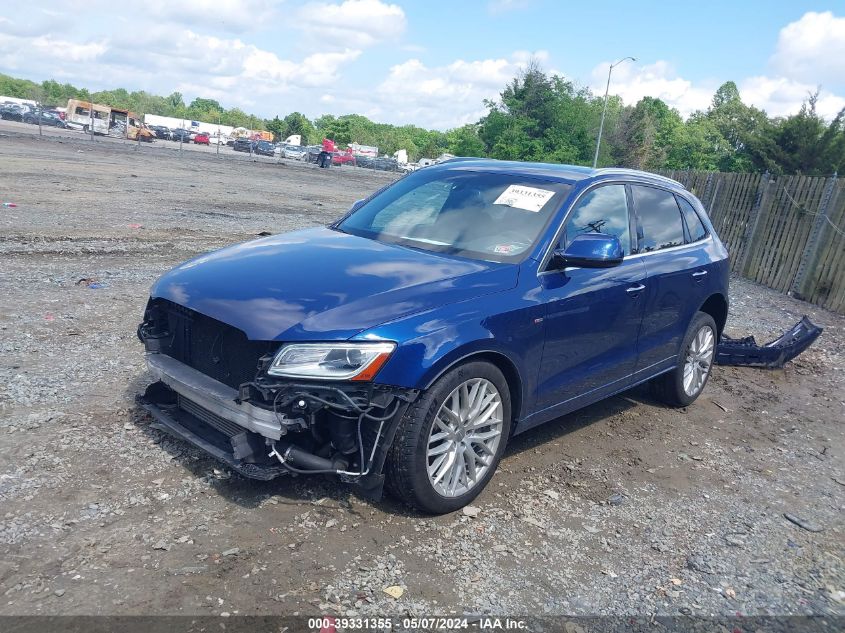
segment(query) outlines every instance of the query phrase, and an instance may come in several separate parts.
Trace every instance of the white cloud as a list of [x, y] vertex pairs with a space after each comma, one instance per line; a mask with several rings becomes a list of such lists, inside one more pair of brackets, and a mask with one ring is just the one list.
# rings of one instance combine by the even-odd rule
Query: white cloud
[[253, 49], [244, 60], [242, 78], [254, 81], [258, 84], [250, 84], [261, 90], [262, 81], [276, 86], [293, 82], [305, 86], [327, 86], [338, 79], [337, 71], [342, 66], [356, 59], [361, 54], [360, 50], [346, 49], [341, 52], [325, 52], [315, 53], [298, 62], [280, 59], [273, 53], [250, 47]]
[[[679, 76], [669, 62], [659, 61], [652, 64], [641, 65], [628, 62], [614, 68], [611, 79], [610, 94], [621, 96], [625, 105], [633, 105], [646, 96], [660, 98], [671, 107], [676, 108], [685, 119], [694, 111], [707, 109], [711, 103], [713, 95], [721, 82], [705, 81], [695, 83]], [[738, 81], [741, 96], [744, 102], [766, 111], [769, 116], [784, 116], [798, 112], [803, 103], [819, 86], [783, 77], [754, 76]], [[845, 99], [827, 90], [821, 90], [817, 104], [817, 113], [828, 119], [833, 118], [845, 104]], [[596, 95], [604, 95], [609, 61], [596, 67], [592, 73], [591, 88]]]
[[831, 11], [821, 13], [813, 12], [805, 13], [800, 19], [787, 25], [780, 31], [776, 50], [770, 62], [779, 75], [804, 83], [817, 84], [829, 84], [833, 86], [845, 86], [845, 17], [837, 17]]
[[[645, 96], [659, 98], [678, 111], [685, 117], [697, 110], [707, 108], [715, 91], [718, 86], [706, 82], [696, 85], [689, 81], [678, 76], [672, 65], [659, 59], [656, 63], [644, 65], [628, 61], [614, 67], [611, 78], [610, 94], [621, 96], [625, 104], [633, 105]], [[608, 69], [611, 62], [605, 62], [595, 67], [592, 73], [591, 88], [596, 95], [604, 95], [607, 79]]]
[[[51, 35], [40, 35], [36, 37], [26, 37], [8, 34], [0, 33], [0, 59], [2, 59], [2, 66], [11, 71], [30, 71], [33, 63], [38, 64], [46, 68], [55, 67], [55, 60], [60, 59], [69, 65], [95, 62], [104, 55], [107, 50], [107, 44], [105, 40], [79, 43], [57, 38]], [[54, 71], [52, 75], [62, 76]]]
[[42, 9], [33, 11], [28, 11], [23, 15], [18, 14], [14, 17], [0, 16], [0, 33], [8, 35], [23, 36], [35, 36], [44, 34], [51, 31], [60, 31], [65, 21], [63, 15], [54, 11]]
[[[560, 75], [561, 60], [552, 60], [547, 53], [518, 50], [503, 57], [453, 58], [432, 63], [427, 55], [443, 52], [443, 45], [424, 48], [407, 39], [408, 18], [396, 0], [312, 0], [307, 4], [269, 0], [146, 0], [141, 10], [116, 5], [110, 0], [41, 0], [27, 12], [7, 2], [0, 9], [0, 72], [37, 79], [54, 78], [94, 90], [119, 87], [165, 94], [178, 90], [189, 100], [197, 96], [216, 98], [227, 108], [236, 106], [266, 117], [297, 110], [312, 116], [357, 112], [381, 121], [446, 129], [474, 121], [485, 114], [484, 99], [494, 99], [533, 56], [550, 72]], [[744, 100], [776, 116], [796, 112], [809, 93], [821, 88], [817, 110], [829, 119], [845, 104], [845, 54], [845, 18], [829, 13], [809, 13], [781, 29], [768, 71], [747, 78], [722, 75], [711, 80], [690, 80], [666, 61], [620, 65], [614, 69], [610, 90], [632, 105], [645, 95], [661, 98], [684, 115], [708, 107], [717, 86], [730, 77], [736, 80]], [[594, 67], [587, 83], [599, 96], [604, 93], [608, 62]], [[493, 0], [486, 5], [490, 13], [526, 8], [533, 0]], [[361, 59], [371, 63], [369, 77], [346, 75], [346, 70]], [[375, 70], [382, 55], [390, 70]], [[434, 43], [436, 34], [414, 34]], [[366, 52], [371, 47], [387, 42], [392, 46]], [[108, 15], [108, 20], [89, 19], [88, 15]]]
[[407, 23], [405, 13], [398, 5], [385, 3], [378, 0], [344, 0], [341, 4], [311, 3], [301, 8], [296, 15], [295, 24], [308, 35], [325, 46], [344, 47], [368, 47], [383, 41], [398, 40], [405, 31]]
[[[810, 95], [816, 92], [817, 86], [796, 81], [782, 77], [773, 78], [764, 76], [759, 76], [744, 79], [738, 87], [743, 101], [766, 111], [769, 116], [785, 116], [797, 112]], [[832, 119], [845, 105], [845, 98], [838, 96], [827, 91], [821, 89], [816, 106], [817, 113], [828, 120]]]
[[[443, 66], [429, 67], [417, 58], [392, 66], [387, 77], [376, 89], [380, 109], [388, 113], [388, 119], [392, 122], [402, 123], [411, 121], [418, 125], [446, 129], [477, 121], [486, 111], [482, 100], [496, 98], [505, 86], [519, 71], [532, 55], [527, 52], [516, 52], [509, 58], [474, 60], [458, 60]], [[540, 51], [532, 56], [542, 60], [546, 59], [547, 53]]]
[[[236, 106], [269, 115], [279, 98], [292, 92], [330, 86], [338, 81], [341, 69], [358, 58], [362, 51], [348, 48], [340, 51], [316, 52], [299, 59], [285, 59], [272, 52], [235, 38], [221, 38], [186, 30], [177, 37], [171, 37], [170, 32], [131, 28], [107, 40], [70, 42], [47, 35], [28, 38], [0, 34], [0, 70], [17, 71], [65, 80], [94, 89], [122, 86], [130, 90], [145, 89], [162, 95], [177, 90], [184, 93], [188, 99], [198, 96], [216, 98], [228, 107]], [[60, 67], [55, 64], [56, 58], [63, 61]]]
[[275, 3], [271, 0], [145, 0], [143, 7], [145, 12], [156, 18], [195, 29], [200, 25], [226, 32], [244, 32], [262, 27], [276, 14]]

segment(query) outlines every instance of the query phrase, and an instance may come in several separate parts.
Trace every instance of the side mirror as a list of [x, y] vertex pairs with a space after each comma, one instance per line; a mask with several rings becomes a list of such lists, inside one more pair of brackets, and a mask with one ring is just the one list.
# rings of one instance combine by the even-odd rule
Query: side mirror
[[554, 262], [557, 268], [562, 268], [568, 266], [590, 268], [606, 268], [616, 266], [622, 262], [624, 254], [620, 242], [616, 236], [599, 233], [584, 233], [575, 237], [565, 249], [554, 249]]
[[364, 203], [366, 199], [359, 199], [354, 202], [350, 209], [350, 211], [355, 211], [361, 207]]

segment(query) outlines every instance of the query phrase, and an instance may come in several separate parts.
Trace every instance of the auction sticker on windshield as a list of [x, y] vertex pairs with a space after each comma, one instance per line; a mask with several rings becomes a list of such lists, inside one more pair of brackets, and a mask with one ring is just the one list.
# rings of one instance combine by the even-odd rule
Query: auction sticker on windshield
[[495, 201], [494, 204], [507, 206], [533, 212], [539, 212], [548, 201], [556, 192], [537, 188], [519, 185], [509, 185]]

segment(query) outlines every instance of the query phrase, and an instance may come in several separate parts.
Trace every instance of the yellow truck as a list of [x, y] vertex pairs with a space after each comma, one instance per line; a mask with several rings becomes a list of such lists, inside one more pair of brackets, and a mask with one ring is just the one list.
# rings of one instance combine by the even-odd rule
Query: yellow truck
[[110, 119], [109, 134], [116, 137], [125, 138], [132, 140], [140, 140], [146, 142], [152, 142], [156, 137], [154, 133], [144, 124], [139, 116], [131, 111], [115, 108], [111, 108]]

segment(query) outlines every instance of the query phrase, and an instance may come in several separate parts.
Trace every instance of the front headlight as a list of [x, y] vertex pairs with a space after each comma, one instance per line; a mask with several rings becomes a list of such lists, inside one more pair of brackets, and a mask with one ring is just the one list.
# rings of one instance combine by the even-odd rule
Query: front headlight
[[329, 380], [344, 380], [367, 381], [371, 380], [387, 360], [396, 347], [394, 342], [362, 342], [358, 343], [311, 343], [286, 345], [277, 353], [267, 373], [274, 376]]

